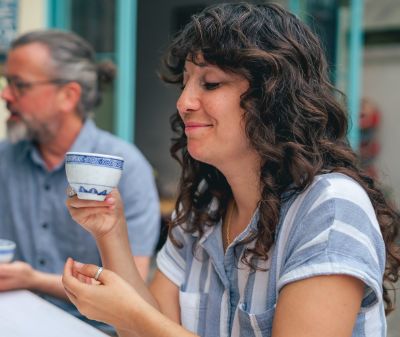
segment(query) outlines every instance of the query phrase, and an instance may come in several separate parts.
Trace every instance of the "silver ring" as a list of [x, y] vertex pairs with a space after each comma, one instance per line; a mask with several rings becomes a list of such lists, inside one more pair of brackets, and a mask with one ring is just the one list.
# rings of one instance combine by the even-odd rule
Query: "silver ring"
[[97, 281], [100, 275], [103, 270], [103, 267], [99, 267], [94, 277], [95, 280]]

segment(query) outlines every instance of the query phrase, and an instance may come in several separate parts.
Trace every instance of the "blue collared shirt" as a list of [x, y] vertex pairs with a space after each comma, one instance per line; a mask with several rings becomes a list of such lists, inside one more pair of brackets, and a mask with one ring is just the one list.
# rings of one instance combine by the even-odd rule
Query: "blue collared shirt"
[[[65, 172], [64, 162], [52, 170], [48, 170], [36, 147], [30, 142], [21, 142], [13, 145], [5, 141], [0, 143], [0, 184], [1, 188], [0, 207], [0, 237], [16, 241], [17, 246], [15, 259], [27, 262], [35, 269], [48, 273], [61, 274], [67, 257], [86, 263], [101, 264], [100, 257], [94, 240], [88, 232], [72, 220], [65, 206], [67, 182]], [[151, 166], [135, 146], [97, 128], [92, 120], [87, 120], [70, 151], [85, 152], [93, 152], [120, 156], [125, 159], [124, 168], [119, 187], [124, 203], [130, 241], [133, 254], [139, 256], [151, 256], [158, 240], [160, 221], [159, 202]], [[70, 304], [50, 296], [43, 297], [78, 316], [76, 309]]]

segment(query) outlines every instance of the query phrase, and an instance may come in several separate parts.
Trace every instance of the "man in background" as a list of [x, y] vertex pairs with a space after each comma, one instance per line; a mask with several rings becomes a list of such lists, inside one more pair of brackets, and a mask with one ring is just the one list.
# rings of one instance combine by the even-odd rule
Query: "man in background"
[[[142, 276], [146, 278], [152, 253], [158, 239], [160, 221], [159, 216], [159, 202], [151, 167], [137, 148], [96, 127], [90, 116], [100, 101], [102, 84], [111, 81], [115, 71], [110, 64], [95, 64], [95, 52], [88, 43], [73, 33], [48, 30], [28, 33], [19, 37], [12, 44], [3, 70], [7, 83], [0, 93], [10, 113], [7, 123], [8, 140], [0, 143], [0, 185], [3, 193], [0, 199], [0, 238], [12, 239], [17, 243], [16, 262], [0, 265], [0, 292], [15, 289], [28, 289], [36, 292], [58, 306], [83, 319], [66, 297], [61, 281], [62, 270], [67, 256], [86, 263], [101, 264], [99, 253], [91, 236], [72, 220], [65, 206], [67, 183], [64, 164], [64, 157], [67, 151], [102, 153], [121, 156], [125, 159], [124, 168], [119, 187], [124, 203], [133, 255]], [[107, 331], [108, 327], [96, 322], [89, 322]]]

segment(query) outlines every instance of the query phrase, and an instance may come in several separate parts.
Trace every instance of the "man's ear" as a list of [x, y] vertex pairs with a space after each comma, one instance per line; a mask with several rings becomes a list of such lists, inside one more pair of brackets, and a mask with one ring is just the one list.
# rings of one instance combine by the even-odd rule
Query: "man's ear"
[[69, 82], [65, 84], [64, 84], [61, 90], [60, 95], [60, 109], [64, 112], [68, 113], [69, 112], [76, 112], [81, 98], [82, 89], [79, 83], [75, 82]]

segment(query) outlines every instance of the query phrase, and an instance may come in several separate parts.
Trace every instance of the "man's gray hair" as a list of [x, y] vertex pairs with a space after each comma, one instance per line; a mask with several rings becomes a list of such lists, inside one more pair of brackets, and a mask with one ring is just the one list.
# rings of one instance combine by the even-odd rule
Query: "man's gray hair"
[[40, 30], [30, 32], [20, 36], [11, 43], [11, 50], [31, 43], [39, 43], [45, 45], [49, 50], [52, 64], [51, 66], [54, 78], [67, 82], [76, 82], [80, 84], [82, 91], [80, 100], [77, 109], [84, 120], [101, 101], [101, 95], [100, 86], [101, 82], [111, 82], [115, 73], [115, 69], [111, 62], [97, 65], [95, 61], [95, 51], [89, 43], [74, 33], [55, 30]]

